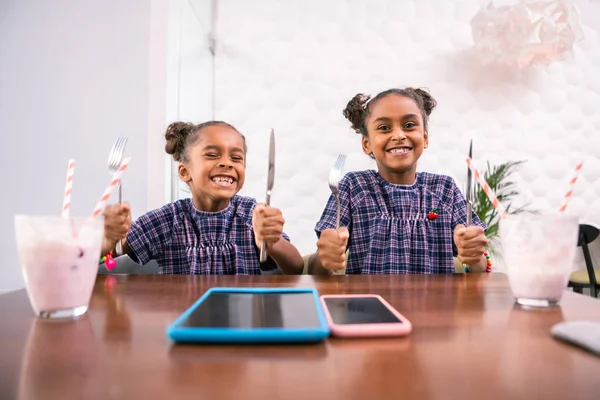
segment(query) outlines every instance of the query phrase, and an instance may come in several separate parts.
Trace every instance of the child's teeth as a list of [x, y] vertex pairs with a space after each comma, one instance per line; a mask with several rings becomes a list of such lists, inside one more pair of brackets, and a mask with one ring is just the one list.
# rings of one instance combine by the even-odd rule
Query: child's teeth
[[229, 184], [233, 183], [233, 179], [231, 178], [218, 177], [214, 177], [213, 180], [214, 181], [216, 182], [231, 183]]

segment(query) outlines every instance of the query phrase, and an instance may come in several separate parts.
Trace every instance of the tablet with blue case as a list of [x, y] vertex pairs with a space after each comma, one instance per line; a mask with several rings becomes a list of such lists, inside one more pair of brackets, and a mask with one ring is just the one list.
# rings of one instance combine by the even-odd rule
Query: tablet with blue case
[[174, 342], [191, 343], [312, 343], [321, 341], [328, 337], [330, 333], [319, 298], [318, 292], [313, 288], [226, 288], [220, 287], [210, 289], [167, 328], [166, 333]]

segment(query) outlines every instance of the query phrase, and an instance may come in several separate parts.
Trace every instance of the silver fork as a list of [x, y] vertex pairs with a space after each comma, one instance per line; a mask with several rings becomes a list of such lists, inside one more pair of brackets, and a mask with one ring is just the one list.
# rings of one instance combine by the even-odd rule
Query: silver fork
[[[125, 147], [129, 137], [123, 135], [118, 138], [109, 154], [108, 163], [108, 168], [111, 174], [114, 174], [120, 167], [122, 163], [124, 152]], [[122, 201], [122, 191], [121, 182], [119, 182], [118, 189], [118, 202], [121, 203]]]
[[[121, 135], [117, 140], [114, 145], [109, 154], [108, 163], [108, 168], [111, 174], [114, 174], [120, 167], [122, 163], [124, 154], [124, 150], [128, 140], [128, 136]], [[119, 256], [123, 253], [122, 247], [121, 240], [119, 240], [116, 245], [116, 255]], [[122, 188], [121, 181], [119, 181], [118, 186], [118, 201], [120, 205], [122, 202]]]
[[346, 158], [346, 155], [342, 154], [339, 154], [329, 175], [329, 187], [335, 197], [337, 206], [337, 210], [336, 229], [339, 229], [340, 225], [340, 217], [341, 209], [339, 198], [339, 182], [342, 177], [342, 173]]
[[[329, 175], [329, 182], [328, 180], [329, 187], [335, 197], [337, 206], [336, 230], [339, 230], [340, 226], [340, 221], [341, 207], [339, 197], [339, 182], [343, 175], [343, 169], [347, 155], [339, 154]], [[346, 269], [332, 271], [334, 275], [345, 275]]]

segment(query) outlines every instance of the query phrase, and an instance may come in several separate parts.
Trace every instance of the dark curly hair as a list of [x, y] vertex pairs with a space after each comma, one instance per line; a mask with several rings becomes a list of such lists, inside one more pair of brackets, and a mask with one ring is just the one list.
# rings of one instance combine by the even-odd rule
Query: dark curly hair
[[366, 137], [368, 134], [365, 124], [366, 120], [370, 114], [370, 109], [374, 103], [387, 96], [393, 94], [410, 98], [416, 103], [420, 110], [423, 118], [425, 131], [428, 131], [428, 122], [429, 116], [437, 104], [436, 100], [425, 90], [418, 88], [407, 87], [402, 89], [395, 88], [384, 91], [371, 98], [370, 96], [363, 94], [357, 94], [349, 101], [346, 107], [343, 111], [344, 116], [351, 122], [352, 129], [356, 132]]
[[195, 124], [184, 122], [175, 122], [169, 125], [165, 134], [166, 143], [165, 148], [166, 153], [172, 155], [174, 160], [178, 162], [188, 162], [187, 151], [188, 147], [196, 142], [199, 133], [205, 128], [213, 126], [224, 126], [230, 128], [239, 133], [243, 140], [245, 154], [247, 151], [246, 138], [238, 130], [228, 123], [221, 121], [210, 121], [199, 124]]

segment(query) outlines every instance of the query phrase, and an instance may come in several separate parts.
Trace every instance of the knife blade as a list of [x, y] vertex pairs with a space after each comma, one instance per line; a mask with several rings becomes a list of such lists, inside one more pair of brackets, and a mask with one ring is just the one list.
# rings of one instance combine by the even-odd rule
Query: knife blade
[[[470, 226], [472, 223], [472, 212], [473, 190], [472, 173], [470, 168], [467, 167], [468, 171], [467, 180], [467, 186], [465, 195], [466, 199], [466, 227]], [[473, 142], [471, 138], [469, 153], [469, 157], [472, 161], [472, 146]], [[470, 270], [471, 266], [468, 264], [464, 264], [464, 268]]]
[[[472, 173], [470, 168], [466, 168], [468, 169], [467, 184], [466, 196], [467, 208], [467, 214], [466, 218], [467, 226], [470, 226], [472, 223], [472, 199], [473, 195], [472, 178]], [[473, 156], [472, 155], [472, 139], [471, 141], [469, 151], [469, 157], [472, 161]]]
[[[265, 203], [268, 207], [270, 205], [270, 201], [272, 190], [274, 185], [275, 167], [275, 144], [274, 131], [271, 127], [269, 148], [268, 167], [267, 182], [266, 195], [266, 199]], [[263, 242], [261, 246], [260, 255], [260, 262], [263, 263], [267, 260], [267, 252], [266, 243]]]

